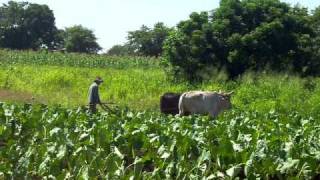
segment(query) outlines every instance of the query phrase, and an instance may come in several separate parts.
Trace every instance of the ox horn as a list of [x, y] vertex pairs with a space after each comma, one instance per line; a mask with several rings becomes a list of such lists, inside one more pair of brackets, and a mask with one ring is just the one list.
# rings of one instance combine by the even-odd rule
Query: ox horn
[[235, 92], [233, 91], [228, 92], [230, 93], [225, 93], [225, 95], [230, 96]]

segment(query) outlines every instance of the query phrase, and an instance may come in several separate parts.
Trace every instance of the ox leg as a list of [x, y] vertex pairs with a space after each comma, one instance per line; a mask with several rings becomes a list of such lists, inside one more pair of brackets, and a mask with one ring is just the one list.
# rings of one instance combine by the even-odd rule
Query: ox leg
[[183, 99], [185, 95], [186, 94], [182, 94], [179, 99], [178, 107], [179, 111], [179, 116], [183, 116], [185, 112], [184, 111]]
[[179, 107], [179, 116], [183, 116], [185, 114], [183, 110], [184, 109], [180, 109]]
[[213, 118], [215, 118], [217, 115], [217, 113], [213, 112], [209, 112], [209, 116]]

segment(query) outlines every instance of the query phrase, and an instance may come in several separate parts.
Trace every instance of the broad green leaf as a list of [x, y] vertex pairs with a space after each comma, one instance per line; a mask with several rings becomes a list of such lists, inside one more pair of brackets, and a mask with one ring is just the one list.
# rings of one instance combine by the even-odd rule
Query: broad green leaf
[[57, 127], [53, 128], [49, 133], [50, 137], [51, 136], [58, 134], [61, 130], [61, 128]]
[[286, 159], [288, 160], [278, 165], [280, 166], [277, 167], [277, 171], [278, 170], [282, 173], [286, 173], [296, 170], [300, 162], [301, 161], [297, 159], [293, 159], [289, 158], [290, 159]]
[[114, 149], [114, 153], [119, 157], [122, 159], [124, 158], [124, 156], [115, 145]]
[[226, 171], [226, 174], [231, 177], [237, 177], [238, 173], [239, 174], [243, 167], [243, 164], [239, 164], [237, 165], [236, 165], [230, 168]]
[[62, 159], [65, 155], [66, 151], [66, 146], [64, 145], [60, 145], [58, 150], [57, 157], [58, 159]]
[[84, 133], [80, 135], [79, 140], [79, 141], [83, 141], [90, 136], [88, 135], [90, 134]]
[[244, 150], [241, 146], [241, 144], [235, 143], [235, 142], [231, 140], [232, 146], [234, 151], [237, 152], [242, 152]]
[[170, 153], [166, 152], [164, 152], [161, 156], [161, 158], [165, 159], [169, 157], [170, 157]]
[[84, 165], [81, 169], [81, 174], [80, 179], [84, 180], [88, 180], [89, 178], [89, 173], [88, 175], [89, 167], [86, 165]]

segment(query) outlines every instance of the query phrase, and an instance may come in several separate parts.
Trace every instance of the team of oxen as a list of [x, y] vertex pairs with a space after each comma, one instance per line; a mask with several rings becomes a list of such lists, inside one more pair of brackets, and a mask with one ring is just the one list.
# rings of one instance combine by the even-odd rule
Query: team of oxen
[[219, 113], [223, 111], [231, 108], [231, 96], [233, 92], [226, 93], [219, 91], [220, 92], [200, 91], [191, 91], [183, 93], [166, 93], [160, 97], [160, 109], [162, 113], [175, 115], [179, 114], [180, 116], [192, 114], [207, 114], [212, 117], [216, 117]]

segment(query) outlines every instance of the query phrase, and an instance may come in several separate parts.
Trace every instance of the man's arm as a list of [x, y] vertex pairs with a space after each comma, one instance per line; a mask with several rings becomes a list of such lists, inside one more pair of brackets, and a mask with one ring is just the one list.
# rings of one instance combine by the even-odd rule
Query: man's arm
[[100, 105], [102, 105], [100, 98], [99, 92], [99, 88], [97, 86], [96, 90], [97, 92], [96, 95], [97, 93], [96, 99], [97, 97], [97, 103]]
[[94, 89], [91, 85], [88, 92], [88, 102], [89, 104], [93, 104], [94, 102], [95, 97], [94, 96]]

